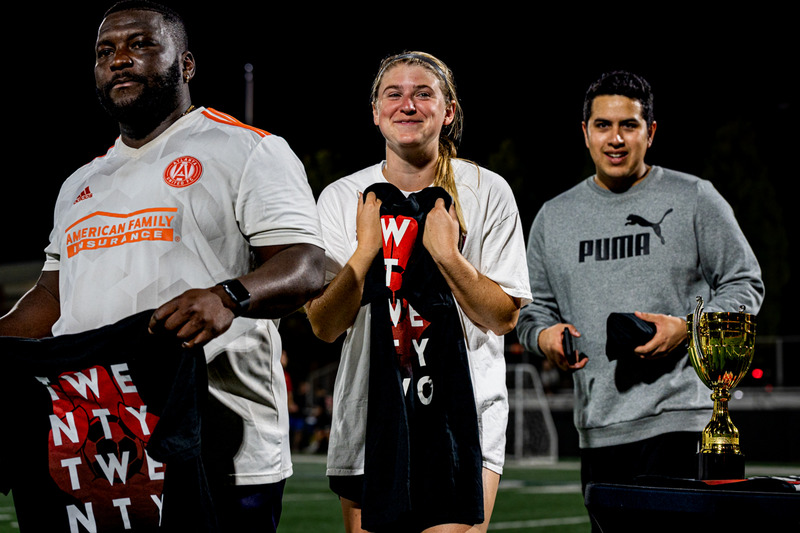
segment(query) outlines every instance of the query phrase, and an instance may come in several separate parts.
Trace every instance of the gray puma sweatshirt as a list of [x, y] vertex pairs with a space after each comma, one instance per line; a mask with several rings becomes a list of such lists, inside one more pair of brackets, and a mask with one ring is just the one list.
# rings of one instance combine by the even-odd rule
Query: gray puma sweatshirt
[[744, 304], [749, 313], [757, 314], [764, 296], [760, 267], [727, 202], [707, 180], [654, 166], [647, 178], [624, 193], [615, 193], [599, 187], [591, 177], [544, 204], [532, 224], [527, 251], [533, 302], [522, 309], [517, 328], [519, 339], [527, 349], [541, 355], [537, 340], [542, 329], [561, 322], [573, 324], [583, 335], [575, 340], [576, 348], [590, 358], [587, 365], [573, 374], [575, 386], [574, 420], [583, 449], [638, 441], [672, 431], [701, 431], [710, 419], [710, 392], [699, 380], [683, 347], [664, 359], [649, 361], [606, 352], [606, 321], [609, 313], [642, 311], [685, 317], [694, 310], [697, 296], [703, 296], [706, 311], [736, 311]]

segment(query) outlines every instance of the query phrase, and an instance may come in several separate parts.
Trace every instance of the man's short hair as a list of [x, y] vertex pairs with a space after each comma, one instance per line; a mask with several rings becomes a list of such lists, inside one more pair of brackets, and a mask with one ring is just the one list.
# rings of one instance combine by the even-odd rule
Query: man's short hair
[[188, 34], [185, 22], [181, 16], [174, 10], [164, 5], [147, 0], [121, 0], [109, 8], [104, 14], [103, 19], [111, 14], [123, 11], [136, 10], [152, 11], [161, 14], [165, 22], [169, 25], [171, 34], [175, 40], [175, 44], [184, 51], [188, 50]]
[[586, 93], [583, 109], [583, 120], [588, 123], [591, 113], [593, 101], [597, 96], [610, 95], [621, 95], [639, 101], [642, 108], [642, 117], [649, 127], [654, 121], [653, 102], [653, 94], [650, 84], [642, 77], [627, 71], [614, 71], [602, 75], [599, 79], [590, 86]]

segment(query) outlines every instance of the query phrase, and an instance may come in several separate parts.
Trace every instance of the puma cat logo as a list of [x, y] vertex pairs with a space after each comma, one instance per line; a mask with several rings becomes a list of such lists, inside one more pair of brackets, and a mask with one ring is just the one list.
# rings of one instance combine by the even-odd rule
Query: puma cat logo
[[626, 226], [631, 225], [638, 225], [644, 227], [650, 227], [658, 238], [660, 239], [662, 244], [665, 244], [665, 240], [662, 235], [661, 230], [661, 224], [669, 213], [670, 214], [673, 210], [672, 208], [668, 209], [657, 223], [651, 222], [638, 215], [632, 214], [628, 215], [627, 218]]

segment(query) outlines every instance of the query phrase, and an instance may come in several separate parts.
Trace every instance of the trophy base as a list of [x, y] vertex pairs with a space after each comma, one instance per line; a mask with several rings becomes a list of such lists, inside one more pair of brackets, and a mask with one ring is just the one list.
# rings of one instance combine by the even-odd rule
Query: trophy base
[[698, 454], [698, 475], [700, 480], [720, 480], [745, 479], [745, 462], [743, 454], [736, 454], [704, 453], [700, 452]]

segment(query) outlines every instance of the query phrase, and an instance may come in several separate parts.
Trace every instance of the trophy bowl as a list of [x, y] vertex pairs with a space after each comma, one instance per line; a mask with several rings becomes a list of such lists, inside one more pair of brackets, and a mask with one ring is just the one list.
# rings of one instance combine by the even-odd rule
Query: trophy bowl
[[703, 431], [699, 453], [699, 479], [744, 479], [744, 459], [739, 442], [739, 431], [731, 421], [728, 408], [731, 391], [746, 374], [753, 360], [755, 341], [755, 316], [744, 312], [744, 306], [740, 307], [740, 312], [725, 312], [703, 313], [703, 300], [698, 295], [696, 311], [687, 317], [689, 357], [692, 365], [702, 382], [712, 391], [713, 409], [712, 419]]

